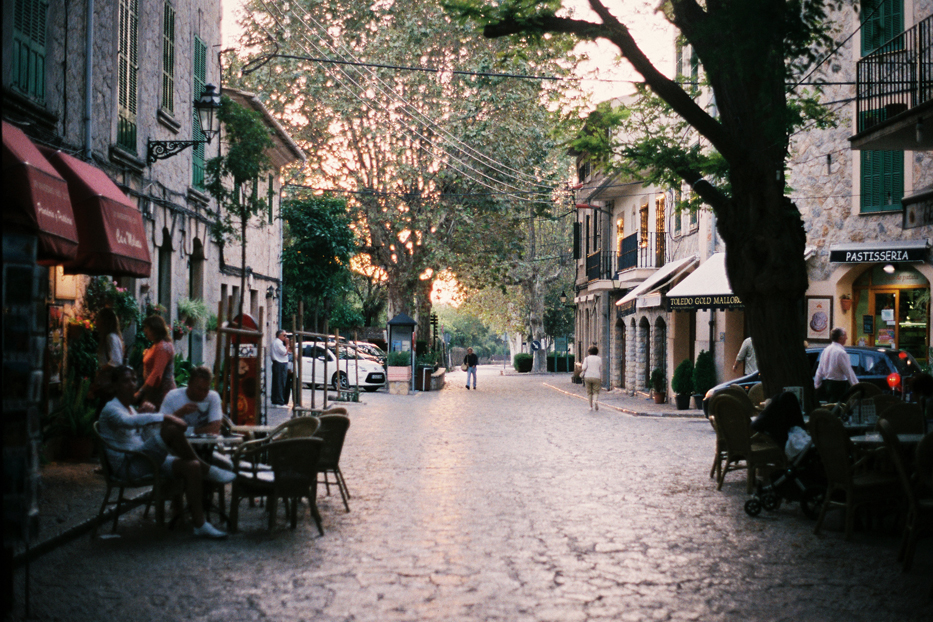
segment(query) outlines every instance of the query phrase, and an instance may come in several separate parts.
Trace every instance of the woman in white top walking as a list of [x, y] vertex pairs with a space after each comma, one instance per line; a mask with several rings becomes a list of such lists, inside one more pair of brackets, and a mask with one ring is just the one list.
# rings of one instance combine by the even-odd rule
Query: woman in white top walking
[[594, 409], [598, 411], [598, 398], [601, 386], [601, 371], [602, 361], [598, 354], [598, 348], [592, 345], [588, 350], [588, 354], [585, 358], [582, 366], [583, 378], [586, 388], [590, 406], [590, 410]]

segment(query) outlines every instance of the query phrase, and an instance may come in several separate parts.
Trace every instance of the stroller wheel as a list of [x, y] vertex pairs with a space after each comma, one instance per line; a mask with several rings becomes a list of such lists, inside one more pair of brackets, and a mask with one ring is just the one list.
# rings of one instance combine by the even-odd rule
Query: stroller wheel
[[775, 511], [779, 509], [781, 505], [781, 498], [773, 493], [766, 493], [761, 499], [761, 504], [765, 510], [771, 512]]
[[810, 488], [804, 492], [800, 502], [802, 511], [807, 518], [812, 519], [816, 519], [823, 504], [824, 500], [825, 490], [813, 488]]
[[745, 512], [750, 516], [754, 517], [760, 514], [762, 507], [762, 503], [756, 496], [745, 502], [744, 508]]

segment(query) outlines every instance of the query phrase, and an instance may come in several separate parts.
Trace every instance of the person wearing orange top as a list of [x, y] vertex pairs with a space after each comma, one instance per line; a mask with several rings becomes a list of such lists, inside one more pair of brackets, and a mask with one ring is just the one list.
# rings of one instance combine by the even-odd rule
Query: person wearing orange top
[[143, 330], [146, 337], [153, 345], [144, 352], [143, 359], [143, 372], [144, 382], [135, 395], [136, 403], [150, 402], [156, 410], [161, 406], [162, 401], [167, 393], [176, 388], [174, 377], [174, 359], [175, 353], [173, 344], [169, 339], [169, 330], [163, 318], [157, 315], [152, 315], [143, 320]]

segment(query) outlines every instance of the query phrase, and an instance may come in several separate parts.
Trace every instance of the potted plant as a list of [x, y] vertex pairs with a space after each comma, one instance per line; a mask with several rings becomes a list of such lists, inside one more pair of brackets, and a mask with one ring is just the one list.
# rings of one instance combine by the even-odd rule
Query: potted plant
[[59, 454], [61, 458], [76, 461], [84, 461], [90, 458], [93, 453], [93, 426], [96, 411], [93, 403], [88, 401], [88, 394], [91, 382], [90, 378], [76, 378], [73, 374], [63, 383], [61, 400], [49, 415], [49, 422], [44, 435], [47, 441], [58, 438], [61, 444]]
[[840, 305], [843, 311], [843, 312], [847, 312], [851, 309], [852, 305], [852, 298], [847, 294], [845, 294], [840, 297]]
[[206, 305], [203, 300], [184, 297], [179, 300], [177, 304], [179, 319], [184, 322], [191, 328], [200, 327], [208, 315], [208, 310]]
[[388, 381], [393, 382], [402, 382], [410, 380], [411, 376], [411, 352], [394, 351], [387, 354], [387, 373]]
[[693, 378], [694, 366], [691, 359], [687, 358], [682, 361], [675, 370], [672, 380], [671, 386], [676, 396], [676, 404], [677, 410], [688, 410], [691, 397], [693, 393]]
[[656, 404], [661, 404], [665, 402], [666, 398], [666, 377], [663, 370], [659, 367], [652, 370], [650, 378], [651, 386], [653, 390], [654, 400]]
[[716, 370], [712, 352], [704, 350], [702, 350], [697, 357], [696, 363], [694, 369], [693, 378], [695, 406], [702, 409], [702, 401], [705, 395], [712, 387], [716, 385]]

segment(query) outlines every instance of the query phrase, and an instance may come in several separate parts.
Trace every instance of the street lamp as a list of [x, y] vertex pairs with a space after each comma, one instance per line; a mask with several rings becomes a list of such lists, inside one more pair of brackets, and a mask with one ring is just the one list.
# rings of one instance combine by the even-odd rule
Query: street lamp
[[194, 107], [197, 113], [201, 130], [204, 136], [204, 140], [179, 140], [161, 141], [147, 140], [147, 161], [150, 165], [161, 159], [167, 159], [194, 145], [209, 144], [214, 136], [219, 132], [219, 121], [216, 117], [216, 113], [221, 106], [221, 95], [213, 84], [207, 84], [199, 99], [194, 102]]

